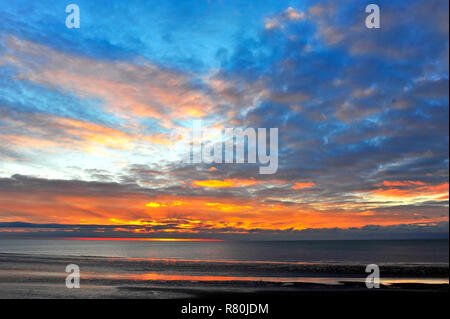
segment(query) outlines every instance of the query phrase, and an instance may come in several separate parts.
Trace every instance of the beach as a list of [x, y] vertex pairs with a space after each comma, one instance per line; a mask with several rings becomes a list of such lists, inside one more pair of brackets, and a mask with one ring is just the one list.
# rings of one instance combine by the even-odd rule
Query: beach
[[[189, 299], [194, 298], [220, 298], [225, 295], [232, 296], [251, 297], [268, 295], [281, 296], [305, 295], [317, 293], [349, 293], [364, 294], [369, 291], [365, 284], [365, 265], [354, 263], [316, 263], [209, 261], [110, 257], [86, 256], [65, 256], [5, 253], [0, 253], [0, 298], [101, 298]], [[379, 293], [415, 293], [436, 294], [448, 293], [448, 263], [412, 264], [385, 263], [379, 265], [381, 274]], [[77, 264], [80, 269], [80, 288], [68, 289], [65, 284], [68, 275], [65, 271], [68, 264]]]

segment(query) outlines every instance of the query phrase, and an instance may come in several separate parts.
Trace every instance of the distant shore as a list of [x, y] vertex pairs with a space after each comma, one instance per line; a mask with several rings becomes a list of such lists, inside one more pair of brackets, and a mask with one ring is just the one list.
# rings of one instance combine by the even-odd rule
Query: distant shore
[[[333, 293], [368, 293], [364, 282], [366, 265], [334, 263], [285, 263], [202, 261], [172, 260], [70, 256], [33, 255], [0, 253], [0, 298], [138, 298], [161, 299], [212, 298], [224, 295], [238, 295], [242, 296], [267, 295], [279, 296], [296, 294]], [[439, 293], [448, 292], [448, 264], [380, 264], [382, 286], [377, 292], [397, 293], [402, 292]], [[65, 267], [69, 264], [78, 264], [81, 272], [81, 289], [68, 289], [65, 285], [66, 272]]]

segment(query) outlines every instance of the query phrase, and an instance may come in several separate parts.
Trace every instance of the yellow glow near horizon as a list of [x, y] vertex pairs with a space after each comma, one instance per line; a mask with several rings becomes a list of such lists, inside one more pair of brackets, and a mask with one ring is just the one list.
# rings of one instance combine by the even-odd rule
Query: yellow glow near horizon
[[202, 239], [194, 238], [196, 239], [190, 238], [110, 238], [90, 237], [70, 237], [66, 238], [62, 238], [60, 239], [69, 240], [83, 240], [90, 241], [88, 240], [95, 241], [144, 241], [165, 242], [216, 242], [223, 241], [225, 240], [215, 239]]

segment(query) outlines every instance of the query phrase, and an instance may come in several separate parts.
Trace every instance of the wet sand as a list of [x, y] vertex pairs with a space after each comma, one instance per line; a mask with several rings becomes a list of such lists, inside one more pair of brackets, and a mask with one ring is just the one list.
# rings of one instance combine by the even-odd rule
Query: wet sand
[[[334, 263], [294, 263], [234, 262], [117, 258], [70, 256], [65, 257], [55, 256], [12, 254], [0, 254], [0, 298], [135, 298], [158, 299], [215, 298], [223, 296], [245, 297], [266, 296], [284, 296], [339, 293], [366, 294], [369, 290], [365, 285], [365, 265]], [[448, 292], [448, 264], [380, 264], [382, 286], [376, 293], [424, 293], [428, 294]], [[66, 275], [65, 269], [68, 264], [78, 264], [81, 272], [81, 289], [68, 289], [65, 285]]]

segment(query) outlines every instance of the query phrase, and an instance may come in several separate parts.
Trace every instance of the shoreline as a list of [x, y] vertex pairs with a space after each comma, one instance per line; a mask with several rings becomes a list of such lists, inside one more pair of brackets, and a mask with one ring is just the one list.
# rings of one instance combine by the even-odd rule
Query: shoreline
[[[139, 298], [162, 299], [204, 298], [227, 294], [237, 295], [268, 294], [282, 295], [293, 294], [349, 292], [362, 292], [370, 290], [365, 287], [365, 265], [325, 264], [298, 264], [238, 263], [167, 260], [148, 260], [119, 258], [35, 255], [0, 253], [0, 298]], [[381, 287], [376, 291], [436, 293], [448, 292], [448, 265], [432, 265], [380, 265], [381, 275]], [[66, 289], [65, 284], [66, 273], [64, 268], [69, 264], [77, 264], [80, 268], [82, 289]]]
[[[83, 258], [112, 259], [125, 260], [165, 262], [177, 262], [208, 263], [239, 264], [271, 264], [278, 265], [276, 264], [287, 265], [318, 265], [322, 264], [335, 265], [346, 265], [350, 266], [367, 265], [363, 262], [337, 261], [305, 261], [301, 262], [291, 261], [281, 261], [259, 260], [241, 260], [219, 259], [191, 259], [175, 257], [171, 258], [161, 258], [139, 257], [115, 256], [94, 255], [72, 254], [63, 255], [61, 254], [23, 253], [7, 252], [0, 252], [0, 256], [14, 256], [18, 257], [22, 256], [26, 257], [31, 256], [50, 258]], [[434, 266], [441, 267], [449, 266], [449, 262], [382, 262], [378, 265], [393, 266]]]
[[[240, 273], [269, 274], [275, 277], [272, 273], [299, 275], [305, 274], [324, 275], [332, 275], [338, 277], [344, 277], [350, 275], [365, 275], [366, 263], [350, 262], [300, 262], [244, 261], [216, 260], [197, 260], [170, 258], [141, 258], [117, 257], [37, 254], [7, 253], [0, 253], [0, 267], [6, 263], [13, 263], [24, 262], [28, 264], [32, 261], [36, 263], [52, 263], [56, 264], [67, 263], [81, 263], [91, 267], [102, 267], [106, 265], [116, 268], [123, 267], [134, 271], [183, 270], [204, 272], [209, 270], [215, 273]], [[409, 263], [403, 262], [401, 263], [377, 263], [383, 270], [384, 276], [428, 278], [448, 278], [449, 272], [449, 263]]]

